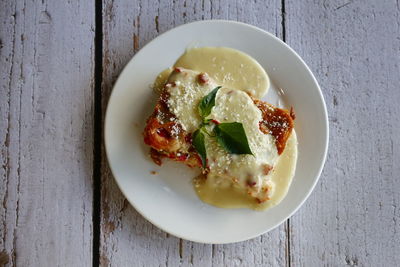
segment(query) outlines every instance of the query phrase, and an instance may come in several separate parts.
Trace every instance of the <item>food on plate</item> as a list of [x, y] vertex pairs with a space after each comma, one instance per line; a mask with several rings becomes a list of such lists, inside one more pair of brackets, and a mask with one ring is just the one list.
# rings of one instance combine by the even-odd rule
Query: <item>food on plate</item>
[[259, 99], [268, 91], [269, 79], [264, 69], [251, 57], [239, 51], [230, 48], [216, 47], [188, 49], [176, 63], [174, 68], [162, 72], [156, 80], [155, 86], [160, 95], [152, 115], [148, 118], [144, 133], [144, 142], [151, 147], [150, 156], [156, 164], [161, 165], [163, 157], [182, 162], [190, 167], [199, 167], [202, 173], [194, 179], [194, 187], [198, 196], [205, 202], [219, 207], [230, 208], [244, 207], [261, 210], [268, 208], [280, 202], [286, 194], [294, 173], [297, 157], [297, 141], [294, 129], [295, 111], [282, 109]]

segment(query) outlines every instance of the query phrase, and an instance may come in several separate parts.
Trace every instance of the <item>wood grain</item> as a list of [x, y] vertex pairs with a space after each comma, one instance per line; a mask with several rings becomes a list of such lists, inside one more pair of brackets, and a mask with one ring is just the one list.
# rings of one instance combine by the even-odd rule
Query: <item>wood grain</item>
[[291, 220], [291, 258], [293, 266], [345, 266], [399, 266], [400, 262], [400, 146], [399, 91], [400, 77], [399, 61], [400, 57], [400, 10], [398, 1], [326, 1], [322, 4], [318, 1], [303, 1], [287, 0], [286, 5], [286, 23], [287, 43], [298, 51], [316, 75], [320, 83], [327, 103], [330, 120], [330, 145], [328, 159], [321, 179], [309, 200]]
[[0, 164], [0, 247], [2, 263], [7, 262], [9, 266], [90, 266], [92, 261], [92, 185], [93, 93], [94, 5], [88, 1], [0, 1], [0, 75], [1, 79], [0, 102]]
[[[287, 264], [286, 259], [287, 239], [284, 225], [267, 234], [250, 241], [229, 245], [205, 245], [178, 239], [159, 230], [144, 219], [129, 205], [117, 187], [108, 167], [103, 150], [102, 175], [102, 200], [100, 262], [102, 266], [130, 266], [133, 262], [138, 266], [212, 266], [269, 265], [282, 266]], [[149, 1], [103, 0], [103, 59], [103, 108], [105, 108], [112, 86], [118, 74], [134, 54], [145, 44], [159, 34], [178, 25], [192, 21], [206, 19], [227, 19], [243, 21], [258, 26], [274, 33], [278, 36], [282, 36], [281, 5], [280, 1], [196, 1], [162, 1], [149, 3]]]
[[[118, 0], [86, 1], [37, 1], [19, 0], [0, 2], [0, 261], [7, 266], [90, 266], [99, 262], [101, 266], [391, 266], [400, 266], [400, 164], [400, 89], [400, 1], [349, 0], [325, 1], [270, 0], [266, 1], [193, 0], [171, 1]], [[102, 119], [113, 84], [124, 66], [137, 51], [156, 36], [180, 24], [202, 19], [228, 19], [246, 22], [267, 30], [282, 38], [302, 56], [317, 77], [326, 99], [330, 118], [330, 145], [327, 162], [320, 181], [305, 205], [287, 222], [269, 233], [249, 241], [227, 245], [205, 245], [178, 239], [159, 230], [144, 219], [130, 206], [117, 187], [108, 167], [103, 147], [101, 153], [101, 162], [92, 162], [100, 156], [94, 148], [94, 95], [95, 79], [101, 82], [101, 113]], [[101, 203], [93, 203], [93, 167], [101, 166]], [[103, 43], [95, 47], [95, 3], [102, 15], [96, 38]], [[93, 206], [101, 205], [100, 218], [94, 217], [95, 226], [100, 223], [98, 237], [93, 225]], [[95, 49], [102, 52], [97, 54], [97, 69], [103, 72], [95, 78]], [[100, 247], [92, 247], [100, 238]], [[97, 139], [101, 140], [101, 133], [96, 133]]]

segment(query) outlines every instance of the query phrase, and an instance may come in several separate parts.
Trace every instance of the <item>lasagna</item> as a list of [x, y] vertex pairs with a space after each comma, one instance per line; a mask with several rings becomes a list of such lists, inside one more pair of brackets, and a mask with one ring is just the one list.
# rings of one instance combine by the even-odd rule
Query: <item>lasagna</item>
[[[263, 203], [270, 199], [274, 186], [270, 178], [275, 165], [285, 148], [287, 141], [293, 131], [295, 115], [292, 109], [288, 110], [282, 109], [255, 98], [250, 93], [232, 88], [228, 88], [216, 83], [207, 73], [181, 68], [174, 68], [162, 89], [153, 112], [147, 120], [143, 134], [145, 143], [150, 146], [150, 156], [156, 164], [161, 165], [164, 158], [181, 162], [192, 168], [202, 168], [202, 178], [220, 188], [233, 187], [247, 195], [257, 203]], [[239, 123], [244, 130], [247, 144], [252, 153], [229, 153], [213, 135], [213, 130], [224, 123]], [[215, 88], [219, 88], [215, 95], [215, 102], [206, 118], [202, 118], [198, 111], [199, 103], [209, 94], [216, 91]], [[208, 158], [204, 160], [193, 142], [194, 133], [199, 129], [199, 125], [204, 125], [204, 147]]]

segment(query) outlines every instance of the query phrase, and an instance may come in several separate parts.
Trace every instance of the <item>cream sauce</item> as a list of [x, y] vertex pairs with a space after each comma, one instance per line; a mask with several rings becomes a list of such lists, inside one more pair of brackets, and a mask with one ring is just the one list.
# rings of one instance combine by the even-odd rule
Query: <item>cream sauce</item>
[[273, 185], [271, 194], [269, 200], [260, 204], [240, 187], [233, 183], [226, 184], [222, 186], [207, 178], [206, 180], [203, 176], [196, 177], [194, 180], [194, 187], [197, 194], [202, 201], [211, 205], [223, 208], [249, 208], [255, 210], [264, 210], [274, 206], [281, 202], [288, 192], [293, 177], [295, 172], [297, 159], [297, 137], [294, 130], [287, 142], [286, 148], [280, 156], [273, 170], [269, 180]]
[[[268, 197], [270, 186], [268, 176], [265, 170], [274, 165], [278, 157], [278, 153], [275, 143], [275, 139], [272, 135], [263, 133], [259, 127], [259, 123], [262, 119], [262, 113], [254, 103], [252, 99], [243, 91], [224, 88], [221, 88], [218, 92], [216, 97], [215, 104], [209, 117], [222, 123], [227, 122], [237, 122], [242, 123], [253, 155], [237, 155], [227, 153], [217, 142], [215, 138], [210, 138], [206, 135], [206, 143], [207, 157], [210, 170], [207, 176], [209, 181], [218, 184], [235, 183], [238, 187], [248, 191], [252, 196], [260, 199], [264, 199]], [[249, 183], [255, 183], [250, 188]]]
[[[161, 91], [167, 81], [177, 83], [172, 87], [168, 88], [170, 95], [168, 102], [171, 112], [175, 114], [185, 130], [191, 132], [197, 129], [201, 121], [197, 111], [197, 105], [201, 98], [218, 85], [224, 86], [217, 94], [216, 105], [213, 109], [210, 118], [216, 119], [221, 122], [242, 122], [249, 140], [249, 144], [256, 157], [249, 155], [231, 155], [219, 149], [214, 140], [206, 137], [206, 144], [210, 167], [210, 172], [207, 179], [200, 176], [194, 179], [194, 186], [197, 194], [202, 201], [215, 206], [225, 208], [248, 208], [256, 210], [264, 210], [279, 203], [286, 195], [295, 172], [297, 157], [297, 138], [294, 129], [284, 151], [279, 157], [272, 136], [258, 133], [258, 124], [262, 112], [256, 108], [249, 97], [237, 90], [245, 91], [258, 98], [265, 95], [269, 86], [269, 79], [264, 69], [252, 58], [246, 54], [230, 48], [220, 47], [189, 48], [177, 61], [174, 66], [195, 70], [193, 71], [185, 70], [187, 74], [183, 75], [168, 69], [159, 74], [153, 86], [156, 91]], [[205, 72], [212, 78], [208, 84], [199, 84], [196, 78], [199, 72]], [[268, 188], [268, 200], [259, 204], [256, 199], [264, 188]], [[246, 183], [246, 173], [250, 173], [258, 185], [250, 190]], [[268, 175], [264, 175], [260, 169], [261, 163], [267, 163], [274, 167]], [[234, 97], [230, 97], [232, 90], [226, 88], [238, 89], [233, 91]]]
[[240, 51], [231, 48], [223, 47], [203, 47], [199, 48], [190, 48], [177, 60], [174, 66], [208, 73], [218, 85], [223, 85], [228, 88], [233, 88], [239, 90], [245, 91], [258, 98], [262, 98], [267, 92], [270, 85], [269, 78], [262, 66], [254, 59], [248, 55]]
[[172, 68], [168, 68], [159, 73], [159, 74], [153, 84], [153, 89], [156, 93], [160, 93], [163, 89], [173, 69]]
[[198, 129], [201, 123], [201, 118], [198, 112], [198, 105], [201, 99], [218, 85], [211, 80], [206, 83], [199, 83], [198, 78], [199, 72], [185, 69], [181, 72], [174, 71], [168, 79], [168, 83], [174, 84], [174, 86], [167, 86], [166, 89], [169, 92], [170, 96], [168, 100], [168, 105], [170, 110], [178, 119], [184, 130], [191, 133]]

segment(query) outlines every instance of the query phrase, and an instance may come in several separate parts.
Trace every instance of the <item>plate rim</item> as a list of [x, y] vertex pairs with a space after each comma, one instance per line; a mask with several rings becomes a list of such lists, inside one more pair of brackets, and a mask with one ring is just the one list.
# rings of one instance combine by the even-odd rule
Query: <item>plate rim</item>
[[[108, 100], [104, 118], [103, 139], [107, 161], [113, 177], [118, 187], [124, 196], [136, 211], [149, 222], [161, 230], [174, 236], [183, 239], [198, 243], [209, 244], [228, 244], [246, 241], [257, 237], [275, 229], [289, 218], [295, 214], [310, 196], [319, 180], [326, 161], [329, 144], [329, 121], [326, 103], [320, 87], [317, 80], [311, 70], [302, 58], [298, 55], [296, 51], [272, 33], [253, 25], [242, 22], [232, 20], [214, 19], [209, 20], [200, 20], [182, 24], [168, 30], [163, 33], [158, 35], [147, 43], [129, 59], [128, 63], [124, 66], [113, 86]], [[175, 231], [168, 230], [153, 220], [143, 214], [139, 207], [136, 206], [134, 202], [129, 199], [124, 189], [120, 183], [116, 175], [110, 160], [110, 156], [108, 150], [107, 123], [109, 120], [109, 112], [110, 104], [115, 94], [115, 89], [121, 81], [121, 77], [123, 77], [133, 59], [142, 52], [145, 48], [165, 35], [180, 28], [189, 26], [195, 24], [212, 24], [217, 23], [240, 25], [257, 31], [262, 34], [266, 34], [292, 52], [295, 57], [299, 60], [310, 76], [317, 89], [318, 95], [320, 97], [323, 109], [324, 126], [326, 132], [325, 141], [325, 145], [322, 159], [319, 165], [316, 177], [312, 185], [308, 190], [307, 193], [292, 211], [280, 221], [267, 229], [248, 236], [248, 237], [232, 241], [210, 242], [184, 236]]]

